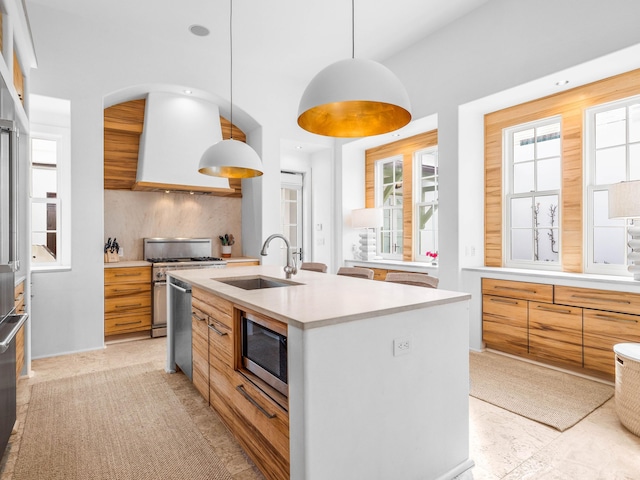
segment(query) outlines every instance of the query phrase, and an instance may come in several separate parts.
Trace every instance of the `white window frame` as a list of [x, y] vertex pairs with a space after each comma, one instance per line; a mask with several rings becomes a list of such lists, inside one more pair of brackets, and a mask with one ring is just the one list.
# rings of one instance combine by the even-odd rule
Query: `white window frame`
[[[513, 126], [503, 130], [503, 163], [504, 167], [503, 190], [503, 221], [504, 229], [503, 233], [504, 257], [504, 265], [507, 267], [557, 271], [561, 270], [562, 255], [561, 244], [562, 193], [561, 189], [539, 191], [513, 194], [513, 176], [514, 164], [512, 156], [513, 150], [513, 136], [516, 132], [533, 128], [538, 128], [555, 123], [560, 123], [560, 133], [563, 129], [561, 116], [554, 116]], [[558, 251], [558, 262], [547, 262], [532, 260], [512, 260], [511, 243], [511, 200], [515, 198], [527, 198], [548, 195], [558, 195], [558, 209], [557, 226], [558, 237], [556, 242]], [[562, 147], [560, 148], [560, 161], [562, 165]], [[537, 174], [534, 168], [534, 176]], [[562, 134], [560, 139], [562, 143]]]
[[[381, 193], [381, 186], [383, 183], [383, 166], [388, 163], [397, 162], [403, 163], [403, 155], [397, 155], [379, 160], [375, 162], [375, 206], [386, 210], [399, 210], [402, 218], [405, 199], [403, 195], [403, 204], [400, 206], [386, 207], [382, 205], [383, 201]], [[377, 254], [384, 259], [393, 260], [402, 260], [403, 256], [403, 244], [396, 245], [396, 253], [383, 253], [381, 250], [383, 244], [382, 239], [382, 227], [375, 230], [377, 239], [376, 244]], [[391, 221], [391, 242], [396, 237], [395, 232], [398, 231], [394, 228], [393, 221]], [[391, 218], [393, 219], [393, 214]], [[403, 171], [404, 173], [404, 164]]]
[[[609, 184], [595, 185], [596, 164], [595, 125], [595, 118], [596, 114], [640, 103], [640, 94], [620, 100], [597, 105], [586, 110], [584, 117], [584, 163], [583, 167], [585, 188], [583, 201], [584, 209], [584, 257], [585, 273], [626, 276], [630, 275], [627, 268], [628, 262], [626, 249], [624, 254], [625, 264], [605, 264], [593, 262], [594, 236], [594, 226], [593, 222], [594, 210], [593, 200], [595, 191], [608, 190]], [[627, 115], [626, 141], [624, 145], [626, 149], [626, 180], [630, 180], [629, 175], [629, 124]], [[628, 239], [628, 230], [631, 225], [629, 219], [625, 226], [625, 246]]]
[[[413, 233], [415, 260], [421, 262], [438, 263], [439, 258], [433, 259], [420, 250], [420, 207], [432, 205], [435, 211], [438, 211], [439, 201], [439, 179], [438, 166], [439, 162], [438, 153], [438, 145], [415, 151], [413, 158], [413, 188], [414, 210], [414, 229]], [[421, 201], [421, 191], [422, 187], [421, 183], [422, 177], [421, 173], [422, 161], [421, 157], [425, 154], [431, 154], [435, 153], [436, 158], [435, 173], [435, 200], [428, 202]], [[438, 226], [437, 216], [434, 225], [434, 243], [436, 247], [436, 253], [438, 250], [438, 234], [439, 224]]]
[[[41, 263], [31, 262], [31, 270], [36, 271], [58, 270], [71, 267], [71, 237], [70, 184], [70, 129], [66, 127], [32, 124], [29, 142], [29, 147], [31, 151], [32, 139], [54, 140], [57, 144], [56, 168], [57, 172], [57, 190], [55, 199], [34, 198], [32, 182], [33, 177], [30, 163], [30, 209], [33, 204], [49, 203], [57, 203], [56, 222], [56, 260], [52, 262]], [[33, 225], [29, 224], [30, 238], [30, 249], [32, 244]]]

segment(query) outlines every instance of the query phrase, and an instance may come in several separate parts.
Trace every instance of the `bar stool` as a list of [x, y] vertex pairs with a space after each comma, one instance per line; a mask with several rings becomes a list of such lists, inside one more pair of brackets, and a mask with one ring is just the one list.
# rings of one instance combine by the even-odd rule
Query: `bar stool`
[[303, 262], [300, 267], [301, 271], [302, 270], [314, 271], [322, 273], [326, 273], [328, 268], [326, 264], [318, 262]]
[[356, 267], [340, 267], [337, 273], [337, 275], [349, 276], [359, 278], [369, 279], [373, 279], [374, 275], [374, 271], [370, 269], [366, 268]]
[[388, 272], [385, 278], [385, 281], [389, 282], [433, 288], [437, 288], [440, 280], [436, 277], [427, 275], [429, 274], [405, 272]]

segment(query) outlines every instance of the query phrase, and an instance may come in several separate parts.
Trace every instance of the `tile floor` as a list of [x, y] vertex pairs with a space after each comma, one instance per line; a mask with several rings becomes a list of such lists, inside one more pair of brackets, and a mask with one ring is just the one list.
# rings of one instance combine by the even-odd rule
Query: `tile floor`
[[[640, 438], [630, 433], [619, 423], [615, 410], [615, 400], [611, 399], [576, 425], [562, 433], [489, 404], [470, 397], [470, 451], [476, 467], [460, 476], [458, 480], [535, 479], [564, 480], [640, 480]], [[18, 386], [18, 414], [17, 433], [13, 435], [0, 465], [0, 480], [10, 480], [17, 457], [24, 421], [28, 409], [31, 384], [44, 381], [137, 363], [152, 362], [160, 368], [164, 368], [165, 338], [158, 338], [109, 345], [102, 350], [33, 361], [33, 376], [28, 379], [21, 379]], [[207, 405], [183, 375], [168, 375], [169, 381], [205, 437], [209, 440], [214, 450], [235, 480], [250, 480], [263, 478], [245, 455], [213, 411]]]

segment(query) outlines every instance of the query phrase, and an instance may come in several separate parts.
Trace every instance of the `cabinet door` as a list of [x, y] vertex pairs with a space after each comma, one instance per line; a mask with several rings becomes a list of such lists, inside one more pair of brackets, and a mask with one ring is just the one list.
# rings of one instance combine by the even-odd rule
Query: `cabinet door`
[[193, 309], [192, 314], [192, 368], [193, 384], [207, 402], [209, 402], [209, 350], [208, 327], [208, 316], [197, 309]]
[[104, 269], [104, 280], [105, 284], [120, 283], [134, 283], [138, 282], [142, 283], [151, 283], [151, 266], [144, 266], [142, 267], [110, 267]]
[[640, 343], [640, 316], [585, 309], [584, 314], [584, 367], [599, 372], [605, 373], [611, 377], [615, 376], [615, 356], [613, 350], [614, 344], [627, 342]]
[[640, 294], [607, 290], [592, 289], [562, 286], [555, 286], [554, 304], [572, 305], [588, 308], [639, 315], [640, 315]]
[[490, 295], [542, 302], [553, 302], [554, 285], [515, 281], [486, 278], [482, 278], [482, 293]]
[[483, 339], [487, 347], [517, 355], [526, 355], [528, 351], [528, 334], [527, 301], [490, 295], [483, 295]]
[[554, 363], [575, 367], [583, 367], [582, 328], [582, 308], [535, 302], [529, 302], [529, 354], [544, 360]]

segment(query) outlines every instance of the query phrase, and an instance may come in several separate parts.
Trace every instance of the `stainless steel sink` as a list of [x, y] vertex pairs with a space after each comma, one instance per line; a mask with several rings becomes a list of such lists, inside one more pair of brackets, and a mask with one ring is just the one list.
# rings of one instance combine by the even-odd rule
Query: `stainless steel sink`
[[224, 278], [222, 279], [213, 278], [213, 280], [229, 285], [248, 290], [282, 287], [301, 285], [300, 283], [285, 280], [262, 276], [247, 276], [243, 277]]

